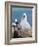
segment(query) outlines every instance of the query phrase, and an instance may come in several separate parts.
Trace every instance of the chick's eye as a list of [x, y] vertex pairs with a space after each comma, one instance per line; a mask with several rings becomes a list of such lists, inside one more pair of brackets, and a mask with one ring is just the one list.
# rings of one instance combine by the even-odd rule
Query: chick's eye
[[24, 15], [24, 17], [25, 17], [25, 16]]

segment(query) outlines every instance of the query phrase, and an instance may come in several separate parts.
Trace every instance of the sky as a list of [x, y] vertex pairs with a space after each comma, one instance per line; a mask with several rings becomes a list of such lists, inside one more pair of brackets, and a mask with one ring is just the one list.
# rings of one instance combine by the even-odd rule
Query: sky
[[13, 7], [12, 5], [11, 10], [11, 14], [12, 22], [15, 22], [15, 19], [19, 20], [17, 21], [20, 22], [24, 12], [25, 13], [27, 14], [27, 20], [32, 27], [32, 8], [20, 7], [13, 6], [15, 7]]

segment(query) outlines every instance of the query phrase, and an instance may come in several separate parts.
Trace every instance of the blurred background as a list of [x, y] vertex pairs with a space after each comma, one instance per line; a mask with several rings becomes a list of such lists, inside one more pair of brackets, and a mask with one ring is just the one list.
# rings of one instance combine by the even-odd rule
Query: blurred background
[[17, 21], [20, 22], [24, 12], [25, 13], [27, 14], [27, 20], [32, 27], [32, 8], [21, 7], [17, 6], [11, 6], [11, 10], [12, 22], [15, 22], [15, 19], [19, 20]]

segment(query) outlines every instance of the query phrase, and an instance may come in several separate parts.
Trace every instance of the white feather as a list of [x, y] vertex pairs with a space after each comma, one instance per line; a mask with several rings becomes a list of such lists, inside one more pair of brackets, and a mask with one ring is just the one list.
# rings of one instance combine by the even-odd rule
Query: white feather
[[24, 14], [22, 15], [26, 17], [23, 18], [22, 16], [20, 24], [22, 28], [22, 29], [26, 28], [30, 29], [31, 27], [28, 21], [27, 20], [27, 16], [25, 12]]

